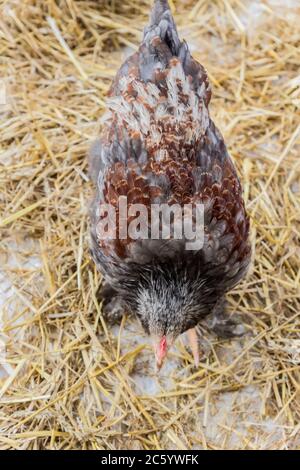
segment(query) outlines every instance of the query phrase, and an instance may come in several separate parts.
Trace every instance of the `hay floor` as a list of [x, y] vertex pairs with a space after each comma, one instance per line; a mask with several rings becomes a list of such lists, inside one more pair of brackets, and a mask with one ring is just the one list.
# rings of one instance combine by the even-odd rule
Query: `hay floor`
[[0, 0], [0, 114], [0, 232], [0, 326], [0, 449], [23, 449], [229, 449], [300, 449], [300, 294], [299, 244], [300, 230], [300, 78], [299, 74], [300, 10], [298, 1], [194, 0], [172, 0], [181, 35], [188, 40], [195, 56], [207, 67], [213, 88], [212, 114], [224, 134], [243, 181], [247, 205], [252, 221], [252, 241], [255, 248], [255, 260], [248, 278], [229, 297], [231, 311], [242, 314], [250, 332], [243, 339], [230, 342], [221, 341], [203, 330], [203, 353], [199, 369], [195, 370], [184, 338], [179, 339], [160, 375], [153, 374], [151, 347], [138, 322], [124, 318], [121, 328], [105, 325], [96, 293], [101, 279], [89, 257], [87, 208], [92, 189], [87, 176], [86, 150], [98, 132], [106, 92], [117, 68], [127, 53], [136, 48], [149, 10], [149, 2], [137, 0]]

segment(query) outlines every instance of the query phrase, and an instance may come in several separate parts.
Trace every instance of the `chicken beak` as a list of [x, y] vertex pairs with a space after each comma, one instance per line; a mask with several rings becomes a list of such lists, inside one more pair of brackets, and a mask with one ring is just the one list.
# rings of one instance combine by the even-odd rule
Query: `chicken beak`
[[[166, 336], [163, 336], [159, 338], [154, 338], [153, 342], [156, 362], [156, 368], [158, 372], [161, 368], [167, 355], [168, 350], [172, 344], [172, 340], [166, 338]], [[199, 354], [199, 350], [197, 333], [195, 328], [191, 328], [187, 332], [189, 343], [194, 360], [194, 364], [197, 369], [200, 361]]]
[[195, 367], [198, 367], [199, 365], [199, 354], [198, 339], [195, 327], [187, 331], [188, 338], [191, 349], [193, 355]]
[[169, 344], [168, 346], [166, 336], [164, 336], [155, 340], [154, 341], [154, 348], [156, 363], [156, 368], [158, 372], [161, 368], [167, 355]]

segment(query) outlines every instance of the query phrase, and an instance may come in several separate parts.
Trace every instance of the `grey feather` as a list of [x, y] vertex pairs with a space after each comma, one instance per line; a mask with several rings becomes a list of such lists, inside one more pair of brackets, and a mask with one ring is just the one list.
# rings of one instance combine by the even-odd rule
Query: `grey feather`
[[102, 172], [104, 168], [104, 163], [102, 160], [102, 147], [100, 139], [97, 139], [92, 145], [89, 151], [88, 157], [89, 169], [89, 175], [91, 180], [96, 184], [98, 179], [98, 176], [100, 171]]
[[144, 42], [148, 43], [156, 36], [158, 36], [169, 45], [170, 50], [173, 55], [177, 55], [181, 44], [173, 17], [167, 0], [156, 0], [153, 7], [150, 17], [150, 21], [149, 25], [145, 28], [144, 35]]

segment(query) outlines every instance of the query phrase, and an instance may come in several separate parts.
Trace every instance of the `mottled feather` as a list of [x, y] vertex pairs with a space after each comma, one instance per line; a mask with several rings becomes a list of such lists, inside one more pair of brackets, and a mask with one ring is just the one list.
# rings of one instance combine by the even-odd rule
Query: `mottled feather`
[[[249, 222], [243, 202], [241, 185], [221, 134], [209, 116], [208, 106], [211, 98], [211, 91], [205, 68], [193, 59], [186, 43], [180, 40], [167, 1], [156, 0], [149, 25], [145, 30], [143, 40], [137, 52], [127, 59], [118, 72], [110, 90], [101, 138], [92, 148], [90, 159], [91, 176], [96, 183], [96, 194], [91, 210], [92, 253], [97, 266], [118, 292], [122, 294], [125, 302], [140, 318], [146, 330], [157, 329], [172, 331], [178, 334], [195, 324], [204, 316], [208, 314], [221, 296], [230, 289], [244, 276], [250, 261]], [[150, 208], [152, 203], [204, 204], [205, 236], [203, 249], [191, 252], [185, 249], [185, 240], [141, 240], [123, 239], [101, 240], [98, 235], [102, 220], [99, 216], [101, 204], [108, 203], [117, 207], [119, 196], [126, 196], [129, 204], [141, 203]]]

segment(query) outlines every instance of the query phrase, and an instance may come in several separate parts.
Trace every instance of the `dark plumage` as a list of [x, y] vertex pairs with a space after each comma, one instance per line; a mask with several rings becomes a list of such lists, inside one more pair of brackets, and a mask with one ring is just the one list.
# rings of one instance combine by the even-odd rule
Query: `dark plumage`
[[[154, 339], [157, 361], [160, 366], [167, 349], [178, 335], [193, 328], [207, 315], [215, 314], [215, 326], [230, 336], [232, 323], [228, 323], [224, 314], [224, 294], [238, 283], [245, 274], [250, 261], [249, 222], [245, 211], [240, 182], [221, 135], [209, 116], [208, 106], [212, 94], [205, 69], [192, 58], [186, 43], [180, 41], [167, 1], [157, 0], [154, 4], [149, 26], [145, 29], [143, 41], [137, 52], [127, 59], [118, 72], [109, 93], [108, 112], [105, 118], [101, 139], [92, 148], [90, 159], [91, 176], [96, 184], [96, 194], [91, 210], [92, 255], [106, 282], [103, 293], [106, 311], [118, 316], [124, 307], [137, 315], [145, 329]], [[197, 251], [186, 251], [185, 239], [134, 240], [130, 238], [100, 239], [99, 232], [103, 220], [100, 214], [101, 204], [108, 203], [116, 207], [119, 196], [126, 196], [129, 205], [140, 202], [149, 208], [153, 203], [204, 204], [204, 247]]]

